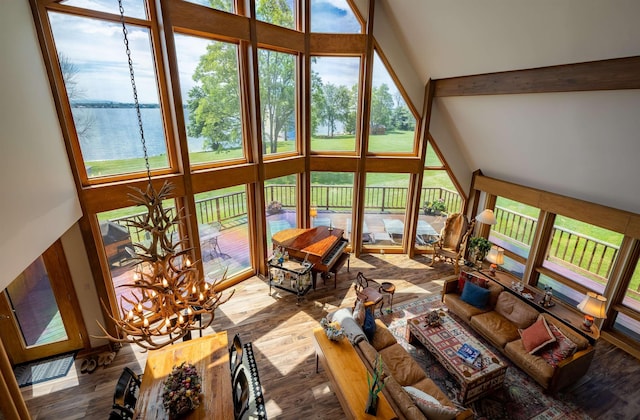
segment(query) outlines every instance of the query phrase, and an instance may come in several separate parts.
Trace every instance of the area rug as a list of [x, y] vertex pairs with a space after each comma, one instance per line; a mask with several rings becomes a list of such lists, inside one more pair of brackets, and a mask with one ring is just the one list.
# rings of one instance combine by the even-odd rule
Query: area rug
[[[468, 328], [466, 329], [483, 342], [508, 365], [504, 387], [500, 390], [467, 405], [474, 411], [475, 419], [484, 420], [512, 419], [519, 420], [591, 419], [588, 415], [575, 405], [545, 394], [540, 386], [482, 338]], [[439, 295], [433, 295], [426, 298], [399, 305], [389, 312], [380, 317], [399, 342], [423, 368], [427, 374], [448, 396], [451, 400], [458, 401], [457, 397], [460, 391], [460, 386], [456, 381], [421, 344], [412, 345], [408, 343], [405, 337], [407, 320], [413, 317], [444, 306]], [[459, 323], [465, 327], [465, 322], [458, 319]]]
[[23, 387], [43, 382], [65, 376], [69, 371], [74, 362], [76, 352], [73, 352], [49, 358], [27, 363], [16, 365], [13, 370], [18, 383], [19, 387]]

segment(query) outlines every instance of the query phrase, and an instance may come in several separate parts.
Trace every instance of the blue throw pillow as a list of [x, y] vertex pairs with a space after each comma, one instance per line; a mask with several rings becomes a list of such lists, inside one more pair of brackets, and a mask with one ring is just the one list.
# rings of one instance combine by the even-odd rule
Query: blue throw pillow
[[374, 315], [373, 315], [371, 310], [365, 310], [365, 318], [363, 328], [363, 330], [369, 342], [373, 341], [373, 338], [375, 333], [376, 327]]
[[490, 294], [490, 290], [481, 287], [475, 284], [470, 282], [466, 282], [461, 296], [461, 300], [471, 305], [480, 309], [484, 309], [489, 301]]

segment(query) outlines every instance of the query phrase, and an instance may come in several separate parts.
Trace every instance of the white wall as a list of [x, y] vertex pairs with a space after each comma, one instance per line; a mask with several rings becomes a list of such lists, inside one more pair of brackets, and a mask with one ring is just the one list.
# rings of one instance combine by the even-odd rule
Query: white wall
[[0, 1], [0, 54], [2, 61], [0, 68], [0, 161], [0, 265], [0, 291], [4, 288], [81, 217], [81, 211], [65, 150], [48, 80], [36, 35], [29, 4], [26, 0]]
[[472, 169], [480, 168], [485, 175], [560, 194], [640, 214], [640, 161], [640, 90], [530, 94], [440, 98], [435, 102], [449, 118], [432, 122], [433, 132], [439, 132], [445, 123], [465, 141], [461, 143], [461, 152]]

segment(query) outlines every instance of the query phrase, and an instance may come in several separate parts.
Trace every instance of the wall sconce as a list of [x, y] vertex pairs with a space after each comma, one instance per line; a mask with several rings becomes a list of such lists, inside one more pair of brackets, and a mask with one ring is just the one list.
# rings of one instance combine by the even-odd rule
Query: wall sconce
[[585, 314], [584, 322], [582, 325], [583, 329], [591, 332], [595, 318], [602, 319], [606, 319], [606, 297], [605, 297], [594, 292], [587, 292], [585, 297], [577, 306], [578, 309]]
[[495, 277], [496, 270], [498, 266], [504, 264], [504, 249], [494, 245], [489, 252], [486, 258], [491, 264], [490, 267], [490, 274]]

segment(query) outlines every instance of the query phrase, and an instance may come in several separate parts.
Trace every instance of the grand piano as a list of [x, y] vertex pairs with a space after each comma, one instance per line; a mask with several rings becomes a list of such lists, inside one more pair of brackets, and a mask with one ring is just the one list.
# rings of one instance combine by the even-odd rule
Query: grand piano
[[290, 257], [302, 261], [307, 261], [313, 264], [313, 287], [315, 290], [317, 273], [321, 273], [325, 278], [332, 272], [334, 276], [334, 288], [337, 284], [337, 273], [342, 266], [349, 260], [349, 253], [344, 251], [348, 242], [343, 236], [343, 230], [324, 226], [319, 226], [314, 228], [306, 229], [295, 228], [282, 230], [273, 235], [272, 242], [274, 247], [281, 247], [288, 252]]

